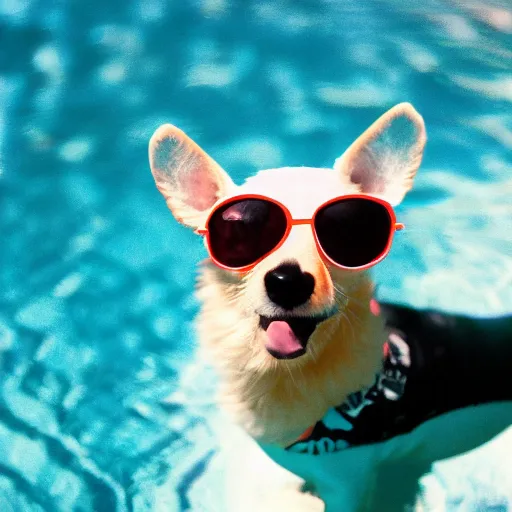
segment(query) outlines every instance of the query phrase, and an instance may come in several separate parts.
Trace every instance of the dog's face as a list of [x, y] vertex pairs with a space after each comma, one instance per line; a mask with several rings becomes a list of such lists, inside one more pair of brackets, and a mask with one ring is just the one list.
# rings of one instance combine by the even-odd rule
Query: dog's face
[[[358, 300], [367, 302], [370, 291], [365, 272], [340, 270], [327, 263], [318, 252], [310, 225], [294, 225], [284, 243], [247, 272], [239, 272], [218, 268], [210, 262], [205, 266], [200, 292], [209, 320], [203, 322], [204, 335], [231, 360], [238, 354], [244, 354], [242, 366], [263, 369], [279, 365], [283, 358], [287, 364], [301, 364], [316, 357], [330, 341], [329, 330], [335, 329], [344, 317], [353, 325], [357, 322], [345, 309], [351, 298], [356, 308]], [[170, 125], [161, 126], [151, 138], [149, 154], [151, 167], [157, 186], [177, 220], [196, 230], [204, 228], [208, 215], [219, 202], [238, 194], [259, 194], [278, 201], [286, 206], [294, 219], [310, 219], [317, 208], [333, 197], [357, 193], [365, 194], [383, 199], [394, 205], [398, 204], [412, 185], [413, 178], [421, 160], [425, 139], [424, 122], [410, 104], [400, 104], [390, 110], [361, 135], [335, 163], [333, 169], [301, 168], [286, 168], [261, 171], [240, 186], [236, 186], [225, 171], [179, 129]]]

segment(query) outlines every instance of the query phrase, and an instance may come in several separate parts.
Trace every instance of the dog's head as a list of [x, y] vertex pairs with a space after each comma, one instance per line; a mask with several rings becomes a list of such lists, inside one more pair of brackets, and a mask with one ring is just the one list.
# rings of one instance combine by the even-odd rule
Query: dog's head
[[[306, 362], [319, 361], [337, 329], [361, 330], [357, 325], [364, 322], [372, 290], [365, 271], [348, 271], [333, 267], [319, 255], [310, 224], [294, 225], [283, 244], [245, 272], [230, 271], [206, 262], [200, 288], [200, 296], [203, 302], [203, 316], [199, 324], [201, 338], [216, 349], [220, 364], [236, 361], [239, 371], [251, 368], [263, 371], [283, 365], [302, 365]], [[171, 125], [161, 126], [152, 137], [149, 152], [151, 168], [157, 186], [177, 220], [196, 230], [201, 230], [213, 208], [227, 198], [241, 194], [258, 194], [277, 200], [287, 208], [294, 219], [310, 219], [317, 207], [333, 197], [349, 194], [367, 194], [397, 205], [412, 186], [413, 178], [420, 164], [426, 137], [423, 120], [411, 105], [403, 103], [392, 108], [363, 133], [334, 164], [334, 169], [300, 168], [286, 168], [261, 171], [238, 187], [220, 166], [179, 129]], [[244, 212], [233, 212], [234, 218]]]

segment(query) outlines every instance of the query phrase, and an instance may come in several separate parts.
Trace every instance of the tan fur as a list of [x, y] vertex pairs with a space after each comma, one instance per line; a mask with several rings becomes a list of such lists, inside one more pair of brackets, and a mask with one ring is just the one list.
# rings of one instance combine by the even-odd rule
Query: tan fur
[[345, 287], [349, 299], [337, 292], [329, 291], [341, 306], [340, 312], [319, 325], [310, 339], [307, 353], [297, 360], [277, 361], [264, 349], [265, 332], [258, 328], [258, 316], [247, 309], [246, 282], [253, 278], [250, 274], [235, 280], [232, 275], [205, 262], [199, 284], [198, 294], [203, 306], [197, 323], [200, 342], [219, 371], [221, 386], [219, 400], [238, 424], [242, 425], [253, 437], [264, 442], [285, 445], [290, 443], [323, 416], [327, 409], [343, 402], [350, 393], [370, 385], [380, 364], [385, 336], [382, 320], [371, 315], [368, 305], [372, 295], [372, 286], [367, 274], [358, 274], [348, 280], [341, 272], [330, 271], [338, 288]]

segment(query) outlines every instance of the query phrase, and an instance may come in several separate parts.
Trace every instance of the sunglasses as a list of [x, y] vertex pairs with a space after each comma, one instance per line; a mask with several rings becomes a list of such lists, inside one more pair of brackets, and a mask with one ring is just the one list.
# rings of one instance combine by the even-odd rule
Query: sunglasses
[[342, 269], [351, 270], [360, 270], [368, 268], [383, 260], [389, 252], [395, 231], [403, 229], [404, 225], [396, 222], [396, 217], [391, 205], [384, 200], [363, 195], [346, 195], [329, 200], [318, 207], [311, 219], [293, 219], [291, 213], [284, 205], [273, 199], [261, 195], [245, 194], [229, 198], [216, 205], [208, 217], [204, 229], [197, 229], [198, 233], [206, 236], [207, 247], [211, 260], [221, 268], [237, 271], [248, 271], [283, 244], [294, 225], [311, 225], [315, 242], [320, 255], [328, 263]]

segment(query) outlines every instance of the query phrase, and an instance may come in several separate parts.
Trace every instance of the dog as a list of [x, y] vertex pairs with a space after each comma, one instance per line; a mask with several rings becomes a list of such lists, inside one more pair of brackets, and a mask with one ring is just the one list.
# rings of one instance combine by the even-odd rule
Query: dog
[[[375, 495], [375, 467], [388, 460], [415, 460], [424, 473], [431, 461], [465, 451], [488, 439], [512, 422], [511, 411], [490, 403], [476, 421], [477, 436], [452, 433], [432, 448], [434, 419], [465, 429], [469, 420], [460, 408], [500, 400], [512, 400], [511, 386], [500, 386], [494, 375], [512, 371], [510, 347], [492, 325], [483, 329], [466, 318], [376, 303], [370, 269], [388, 255], [394, 238], [403, 227], [393, 210], [410, 190], [421, 162], [427, 136], [423, 119], [408, 102], [392, 107], [361, 135], [329, 169], [304, 167], [263, 170], [238, 187], [224, 170], [179, 128], [163, 124], [152, 136], [149, 147], [150, 167], [157, 186], [176, 220], [203, 236], [210, 256], [202, 265], [197, 291], [202, 306], [197, 321], [199, 343], [219, 375], [219, 404], [232, 423], [223, 445], [231, 452], [227, 479], [229, 499], [225, 509], [236, 511], [332, 511], [359, 510], [366, 503], [368, 510], [385, 509], [368, 501], [368, 493]], [[493, 335], [494, 351], [485, 359], [478, 347], [468, 351], [476, 332], [479, 341]], [[473, 386], [478, 365], [488, 373], [489, 388]], [[505, 318], [500, 332], [512, 332], [510, 318]], [[420, 440], [407, 437], [420, 431]]]

